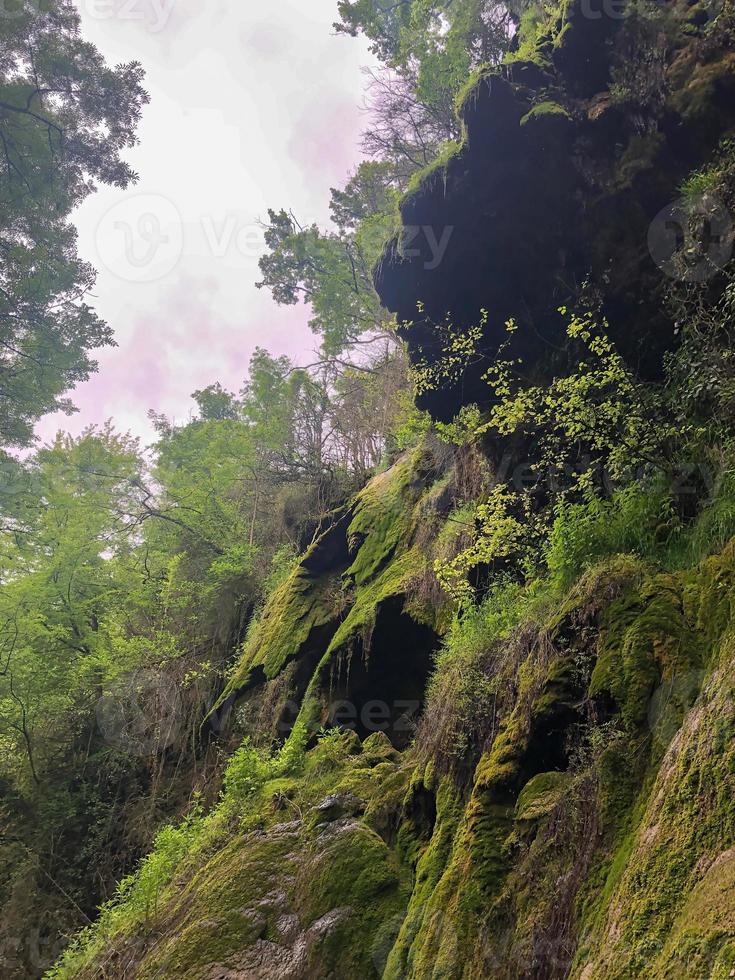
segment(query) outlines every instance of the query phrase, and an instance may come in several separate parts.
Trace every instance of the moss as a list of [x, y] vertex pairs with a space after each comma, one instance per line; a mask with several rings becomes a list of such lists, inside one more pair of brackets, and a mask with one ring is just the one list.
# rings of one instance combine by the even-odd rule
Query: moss
[[348, 540], [354, 560], [345, 574], [356, 586], [362, 586], [384, 568], [400, 547], [405, 544], [411, 531], [412, 493], [412, 482], [414, 478], [414, 455], [410, 454], [384, 473], [374, 478], [357, 497], [353, 511], [354, 515], [348, 529]]
[[[420, 571], [425, 561], [424, 557], [418, 549], [413, 549], [389, 564], [382, 574], [358, 592], [354, 605], [332, 640], [325, 656], [330, 659], [336, 651], [349, 649], [356, 638], [368, 636], [374, 626], [381, 605], [388, 600], [406, 594], [412, 581]], [[430, 617], [423, 617], [419, 609], [413, 610], [421, 622]], [[370, 650], [368, 641], [366, 652]]]
[[612, 604], [605, 617], [599, 658], [591, 679], [590, 695], [594, 697], [606, 691], [612, 695], [620, 707], [622, 719], [627, 726], [635, 727], [644, 724], [651, 696], [658, 682], [697, 670], [702, 664], [702, 643], [684, 616], [681, 576], [658, 576], [638, 592], [634, 592]]
[[[686, 48], [670, 68], [671, 90], [668, 103], [685, 120], [692, 120], [709, 116], [717, 111], [718, 103], [730, 97], [726, 93], [735, 75], [735, 55], [731, 50], [727, 50], [728, 40], [723, 34], [723, 50], [719, 51], [719, 56], [704, 60], [697, 57], [696, 50]], [[719, 96], [719, 88], [723, 88], [723, 95]]]
[[260, 674], [268, 681], [280, 675], [288, 664], [310, 650], [324, 649], [334, 637], [324, 661], [330, 661], [335, 650], [346, 650], [359, 637], [369, 637], [381, 602], [406, 592], [409, 582], [426, 564], [426, 558], [414, 550], [411, 557], [407, 555], [417, 519], [414, 510], [432, 476], [421, 446], [403, 456], [393, 467], [372, 479], [357, 496], [350, 511], [312, 545], [299, 564], [273, 593], [248, 638], [242, 657], [219, 702], [248, 686]]
[[571, 121], [571, 117], [568, 111], [564, 107], [553, 101], [546, 101], [534, 106], [521, 120], [521, 126], [526, 126], [532, 123], [536, 123], [543, 120], [554, 119], [562, 119], [567, 121]]
[[569, 774], [559, 772], [541, 773], [529, 781], [521, 792], [516, 803], [515, 814], [516, 820], [523, 821], [535, 821], [547, 816], [554, 810], [568, 786], [570, 781]]
[[720, 554], [708, 557], [696, 568], [684, 576], [682, 598], [685, 614], [692, 627], [702, 635], [707, 649], [712, 650], [732, 622], [735, 611], [735, 540], [729, 543]]
[[440, 181], [446, 182], [448, 168], [451, 161], [457, 157], [463, 148], [464, 143], [456, 140], [450, 140], [445, 143], [437, 156], [429, 165], [413, 174], [408, 182], [402, 203], [402, 207], [413, 196], [426, 188], [430, 182]]
[[636, 177], [640, 174], [650, 170], [655, 164], [657, 156], [665, 144], [665, 139], [662, 133], [651, 133], [643, 135], [636, 134], [630, 140], [621, 156], [617, 167], [615, 180], [616, 186], [622, 189], [631, 187]]
[[[207, 842], [192, 834], [190, 851], [147, 915], [106, 938], [105, 960], [142, 979], [171, 975], [190, 980], [215, 973], [247, 975], [251, 952], [262, 944], [265, 956], [287, 955], [295, 938], [283, 935], [283, 919], [292, 920], [311, 976], [378, 978], [426, 977], [469, 980], [489, 976], [566, 975], [583, 980], [728, 976], [735, 967], [735, 809], [733, 799], [735, 764], [735, 641], [732, 630], [735, 595], [735, 542], [691, 569], [664, 574], [632, 556], [618, 555], [587, 571], [566, 595], [551, 580], [535, 606], [521, 586], [512, 586], [504, 600], [464, 628], [481, 653], [494, 645], [482, 668], [509, 683], [490, 731], [483, 733], [472, 786], [438, 775], [417, 750], [398, 753], [381, 732], [361, 743], [354, 733], [329, 733], [301, 758], [304, 731], [318, 729], [331, 669], [358, 644], [365, 650], [382, 604], [407, 597], [431, 550], [416, 537], [437, 487], [419, 452], [377, 478], [360, 494], [345, 526], [345, 545], [326, 570], [314, 550], [271, 598], [242, 669], [276, 673], [323, 628], [334, 629], [311, 682], [293, 739], [301, 764], [292, 769], [270, 767], [264, 783], [227, 808]], [[355, 589], [341, 622], [329, 598], [338, 566]], [[331, 820], [318, 805], [333, 794], [358, 801]], [[566, 956], [552, 966], [538, 958], [560, 955]], [[657, 711], [662, 691], [670, 717]], [[92, 977], [93, 968], [63, 976]], [[430, 619], [430, 608], [409, 610]]]
[[[326, 816], [313, 808], [325, 798], [354, 787], [365, 801], [386, 796], [386, 787], [397, 780], [405, 794], [406, 776], [397, 769], [395, 753], [375, 737], [369, 746], [373, 764], [364, 765], [361, 747], [351, 733], [336, 733], [320, 740], [308, 755], [300, 775], [268, 780], [243, 808], [239, 823], [259, 827], [245, 834], [223, 827], [206, 847], [192, 837], [192, 851], [179, 868], [172, 883], [162, 887], [144, 921], [106, 939], [107, 955], [111, 961], [132, 957], [125, 968], [142, 978], [173, 976], [194, 980], [217, 970], [248, 971], [263, 955], [271, 962], [288, 964], [294, 950], [316, 959], [318, 975], [378, 977], [387, 951], [375, 950], [376, 938], [402, 918], [410, 891], [410, 874], [397, 855], [364, 819], [359, 818], [361, 803]], [[78, 971], [62, 975], [88, 975]]]
[[437, 810], [436, 824], [430, 842], [417, 862], [414, 886], [409, 905], [385, 967], [384, 980], [403, 980], [405, 976], [441, 975], [430, 971], [422, 972], [429, 957], [423, 951], [433, 944], [424, 940], [425, 934], [434, 935], [446, 923], [435, 893], [450, 861], [457, 827], [462, 813], [461, 802], [450, 780], [444, 779], [438, 787], [436, 800]]
[[327, 574], [315, 579], [300, 564], [276, 590], [269, 600], [244, 651], [236, 671], [228, 683], [224, 697], [242, 688], [256, 669], [261, 667], [267, 679], [274, 679], [292, 658], [296, 657], [315, 631], [326, 626], [335, 619], [339, 610], [335, 600], [339, 593], [339, 584], [334, 575]]
[[732, 698], [735, 687], [735, 660], [732, 640], [726, 640], [719, 654], [722, 665], [708, 683], [657, 772], [649, 793], [643, 796], [636, 825], [620, 846], [610, 876], [614, 884], [606, 892], [590, 931], [594, 937], [576, 975], [593, 980], [644, 975], [652, 979], [677, 976], [712, 976], [717, 962], [727, 962], [735, 935], [731, 899], [723, 906], [718, 903], [718, 895], [731, 887], [732, 863], [728, 852], [735, 843], [735, 813], [732, 778], [735, 767], [735, 715]]
[[454, 104], [457, 117], [462, 119], [466, 109], [472, 102], [476, 100], [480, 86], [484, 79], [497, 73], [497, 69], [481, 66], [471, 72], [465, 83], [459, 89], [455, 96]]
[[729, 850], [718, 856], [703, 878], [692, 891], [688, 900], [677, 916], [658, 961], [657, 968], [660, 972], [673, 971], [678, 965], [691, 976], [716, 976], [715, 961], [732, 968], [734, 960], [735, 945], [735, 850]]
[[163, 975], [180, 977], [184, 980], [194, 980], [201, 977], [204, 967], [217, 963], [223, 963], [264, 934], [279, 910], [271, 909], [264, 916], [257, 907], [260, 899], [268, 894], [273, 882], [273, 868], [279, 868], [281, 874], [287, 874], [295, 868], [288, 855], [294, 844], [294, 835], [263, 836], [260, 832], [235, 838], [194, 877], [177, 900], [166, 909], [167, 936], [158, 941], [149, 955], [144, 958], [136, 975], [145, 980]]
[[645, 563], [633, 555], [621, 554], [599, 562], [581, 575], [562, 599], [559, 609], [549, 620], [546, 627], [550, 635], [555, 635], [569, 623], [575, 627], [593, 622], [603, 610], [607, 609], [615, 600], [641, 583], [649, 569]]

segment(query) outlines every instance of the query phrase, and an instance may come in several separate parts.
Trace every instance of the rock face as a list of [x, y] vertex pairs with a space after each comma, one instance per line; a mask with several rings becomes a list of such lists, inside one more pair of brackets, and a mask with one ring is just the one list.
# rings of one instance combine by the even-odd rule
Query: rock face
[[[172, 977], [188, 980], [348, 980], [355, 976], [387, 980], [518, 978], [593, 980], [727, 978], [735, 967], [735, 894], [733, 890], [735, 734], [735, 546], [733, 541], [724, 551], [677, 573], [662, 574], [643, 561], [622, 554], [596, 565], [534, 621], [522, 622], [487, 643], [495, 652], [482, 669], [496, 692], [493, 711], [480, 689], [464, 694], [488, 719], [468, 778], [452, 769], [456, 732], [439, 752], [431, 729], [443, 727], [443, 704], [431, 701], [432, 728], [421, 728], [416, 746], [400, 752], [387, 732], [338, 731], [316, 741], [296, 771], [267, 778], [242, 802], [192, 836], [186, 857], [137, 914], [97, 936], [98, 952], [61, 975], [79, 980]], [[406, 512], [434, 513], [426, 542], [446, 538], [454, 511], [446, 481], [467, 467], [451, 459], [427, 481], [426, 454], [416, 454], [393, 476]], [[329, 673], [317, 668], [301, 703], [302, 719], [329, 725]], [[383, 493], [372, 501], [370, 523], [384, 546], [397, 511], [395, 499]], [[383, 601], [372, 577], [392, 562], [384, 555], [355, 591], [354, 605]], [[420, 583], [400, 577], [403, 603]], [[400, 663], [407, 651], [396, 644], [382, 653]], [[289, 607], [276, 595], [272, 600], [286, 617]], [[385, 490], [385, 475], [367, 488]]]
[[[504, 609], [470, 624], [470, 655], [447, 665], [448, 686], [427, 690], [438, 648], [457, 625], [432, 573], [434, 562], [461, 551], [473, 503], [488, 497], [493, 469], [477, 446], [450, 447], [430, 432], [421, 445], [374, 478], [332, 523], [270, 599], [225, 693], [250, 732], [300, 753], [294, 770], [266, 770], [254, 749], [240, 797], [205, 820], [182, 860], [141, 908], [112, 916], [60, 978], [176, 977], [185, 980], [610, 980], [726, 980], [735, 968], [735, 541], [668, 573], [625, 553], [594, 563], [570, 588], [529, 599], [515, 620]], [[590, 16], [589, 5], [573, 0], [545, 28], [523, 41], [501, 71], [480, 74], [463, 102], [466, 144], [404, 200], [404, 223], [453, 233], [442, 264], [405, 253], [406, 239], [393, 241], [376, 273], [381, 296], [403, 320], [413, 359], [438, 355], [435, 323], [450, 314], [459, 327], [476, 323], [480, 307], [490, 313], [483, 345], [492, 358], [506, 317], [516, 317], [515, 350], [542, 377], [558, 355], [558, 306], [589, 291], [603, 301], [618, 345], [645, 371], [655, 375], [673, 332], [659, 301], [665, 276], [649, 252], [649, 227], [688, 173], [709, 159], [722, 134], [735, 123], [735, 59], [730, 15], [711, 21], [703, 4], [656, 6], [650, 16]], [[479, 370], [459, 390], [427, 393], [423, 401], [438, 419], [483, 394]], [[417, 736], [406, 706], [428, 710]]]
[[[570, 0], [535, 40], [526, 40], [502, 68], [482, 73], [468, 90], [460, 109], [467, 137], [449, 160], [430, 170], [401, 206], [404, 231], [390, 244], [376, 270], [376, 284], [383, 303], [398, 316], [414, 362], [439, 356], [436, 326], [448, 317], [460, 329], [479, 323], [482, 308], [490, 314], [482, 347], [490, 359], [505, 336], [503, 325], [512, 316], [520, 324], [507, 357], [520, 356], [541, 373], [554, 363], [563, 331], [557, 308], [588, 295], [590, 303], [601, 298], [613, 338], [631, 363], [645, 375], [654, 377], [660, 369], [662, 352], [672, 345], [674, 325], [660, 305], [664, 276], [649, 249], [649, 230], [663, 209], [678, 199], [681, 180], [706, 160], [735, 122], [735, 59], [730, 22], [709, 23], [705, 4], [645, 4], [637, 8]], [[447, 421], [462, 403], [488, 401], [480, 367], [465, 374], [461, 388], [423, 394], [421, 402], [436, 417]], [[662, 216], [656, 258], [670, 257], [680, 244]], [[436, 243], [448, 241], [438, 261]]]

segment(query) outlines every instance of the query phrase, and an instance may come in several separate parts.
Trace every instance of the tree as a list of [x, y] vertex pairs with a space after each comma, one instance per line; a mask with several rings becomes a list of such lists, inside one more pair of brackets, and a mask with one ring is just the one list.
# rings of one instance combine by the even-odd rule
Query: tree
[[234, 394], [223, 389], [221, 384], [217, 383], [207, 387], [206, 389], [194, 392], [192, 396], [199, 408], [200, 416], [203, 420], [219, 420], [237, 418], [237, 412]]
[[398, 185], [405, 188], [413, 174], [429, 165], [438, 155], [443, 144], [461, 137], [461, 127], [455, 108], [453, 91], [449, 90], [429, 102], [423, 101], [418, 92], [420, 83], [414, 66], [407, 66], [399, 71], [386, 66], [365, 71], [368, 79], [367, 98], [371, 124], [362, 137], [362, 148], [371, 159], [389, 163]]
[[63, 749], [62, 721], [81, 690], [88, 692], [107, 669], [120, 669], [123, 665], [110, 662], [110, 633], [104, 628], [107, 614], [116, 609], [121, 596], [115, 575], [115, 558], [128, 552], [134, 532], [141, 461], [137, 441], [116, 435], [109, 427], [103, 430], [89, 429], [78, 441], [60, 436], [53, 445], [40, 451], [28, 465], [33, 470], [33, 487], [15, 497], [15, 533], [3, 535], [0, 560], [0, 741], [8, 750], [8, 763], [16, 769], [24, 758], [35, 782]]
[[76, 232], [68, 216], [100, 183], [125, 188], [137, 178], [120, 154], [136, 143], [135, 130], [147, 97], [141, 86], [143, 71], [136, 61], [110, 69], [94, 46], [81, 39], [79, 13], [69, 0], [6, 0], [0, 24], [3, 42], [0, 54], [0, 306], [0, 443], [23, 446], [31, 442], [33, 425], [43, 414], [56, 409], [72, 410], [63, 393], [96, 369], [89, 352], [112, 342], [111, 331], [85, 300], [95, 281], [95, 273], [76, 253]]
[[[379, 254], [376, 241], [379, 235], [374, 226], [350, 218], [344, 208], [351, 207], [354, 214], [360, 206], [353, 195], [340, 199], [336, 205], [340, 217], [355, 223], [356, 231], [346, 226], [338, 232], [322, 232], [316, 225], [302, 226], [294, 216], [284, 210], [278, 211], [269, 210], [269, 222], [265, 230], [265, 241], [269, 252], [259, 260], [263, 279], [256, 285], [269, 288], [276, 302], [282, 305], [295, 305], [301, 301], [310, 305], [312, 314], [310, 325], [313, 331], [321, 336], [323, 353], [328, 357], [338, 356], [367, 338], [372, 341], [376, 335], [384, 336], [390, 319], [381, 306], [372, 281], [372, 267]], [[380, 244], [388, 236], [383, 233]]]
[[432, 160], [443, 142], [458, 138], [461, 134], [455, 108], [456, 96], [474, 68], [487, 64], [497, 64], [507, 50], [515, 18], [512, 3], [495, 0], [343, 0], [337, 5], [341, 20], [335, 24], [337, 32], [352, 36], [365, 35], [383, 67], [368, 71], [368, 106], [371, 112], [371, 125], [363, 138], [363, 148], [370, 157], [391, 160], [406, 178]]
[[[422, 81], [429, 86], [447, 84], [455, 87], [466, 79], [467, 68], [479, 64], [497, 62], [507, 47], [510, 21], [516, 18], [519, 6], [494, 0], [340, 0], [338, 7], [340, 19], [334, 26], [337, 32], [352, 36], [365, 35], [371, 43], [371, 49], [381, 62], [402, 71], [413, 61], [418, 65]], [[464, 78], [460, 77], [464, 67]]]
[[[341, 20], [335, 25], [338, 32], [354, 36], [364, 33], [383, 66], [368, 72], [368, 104], [372, 121], [362, 140], [368, 159], [359, 166], [344, 189], [332, 189], [331, 213], [336, 230], [320, 230], [316, 225], [302, 226], [291, 212], [270, 210], [265, 232], [267, 252], [259, 262], [263, 278], [258, 287], [269, 287], [277, 304], [296, 305], [300, 300], [312, 306], [311, 328], [322, 337], [322, 355], [334, 359], [363, 345], [385, 340], [390, 333], [391, 319], [381, 306], [373, 285], [372, 270], [399, 222], [398, 203], [412, 176], [434, 160], [443, 144], [462, 135], [455, 107], [456, 95], [475, 65], [497, 62], [507, 47], [512, 19], [506, 4], [484, 0], [342, 0], [338, 6]], [[359, 358], [352, 357], [349, 369], [360, 369]]]

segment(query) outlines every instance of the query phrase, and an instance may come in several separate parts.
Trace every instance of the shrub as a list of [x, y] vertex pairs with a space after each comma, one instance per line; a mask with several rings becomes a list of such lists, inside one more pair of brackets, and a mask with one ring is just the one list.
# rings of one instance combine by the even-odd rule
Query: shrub
[[610, 501], [591, 495], [583, 503], [563, 503], [558, 506], [554, 523], [546, 550], [546, 561], [553, 580], [561, 588], [571, 585], [583, 571], [602, 559], [617, 554], [631, 553], [643, 557], [652, 557], [661, 551], [678, 529], [679, 523], [674, 512], [672, 497], [662, 481], [659, 485], [635, 483], [617, 492]]

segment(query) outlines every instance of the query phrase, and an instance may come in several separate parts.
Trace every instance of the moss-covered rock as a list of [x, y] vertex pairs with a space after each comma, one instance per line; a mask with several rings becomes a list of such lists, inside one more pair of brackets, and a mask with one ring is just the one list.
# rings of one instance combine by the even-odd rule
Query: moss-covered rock
[[[438, 241], [447, 227], [453, 230], [439, 267], [433, 262], [428, 237], [414, 243], [411, 254], [402, 249], [400, 233], [387, 247], [374, 275], [383, 304], [396, 315], [414, 363], [433, 362], [442, 356], [440, 332], [435, 328], [448, 317], [459, 332], [481, 323], [481, 310], [489, 311], [482, 344], [483, 362], [463, 372], [460, 383], [422, 392], [418, 403], [440, 421], [449, 421], [460, 406], [492, 400], [482, 376], [501, 346], [504, 358], [520, 358], [539, 375], [554, 368], [554, 348], [564, 342], [558, 307], [582, 302], [581, 282], [593, 286], [609, 316], [611, 334], [621, 352], [648, 378], [660, 378], [663, 355], [675, 342], [675, 325], [661, 300], [667, 277], [650, 259], [647, 232], [656, 215], [679, 197], [678, 186], [692, 169], [706, 163], [735, 123], [734, 21], [728, 5], [714, 24], [691, 25], [691, 4], [620, 5], [611, 16], [605, 3], [571, 0], [558, 5], [529, 7], [521, 22], [515, 50], [501, 67], [479, 71], [459, 101], [464, 140], [452, 148], [412, 186], [400, 209], [405, 228], [430, 228]], [[518, 327], [509, 346], [503, 324], [513, 317]]]
[[569, 785], [570, 780], [568, 773], [556, 772], [538, 774], [528, 782], [521, 792], [516, 803], [515, 818], [519, 821], [535, 821], [546, 817], [555, 809]]

